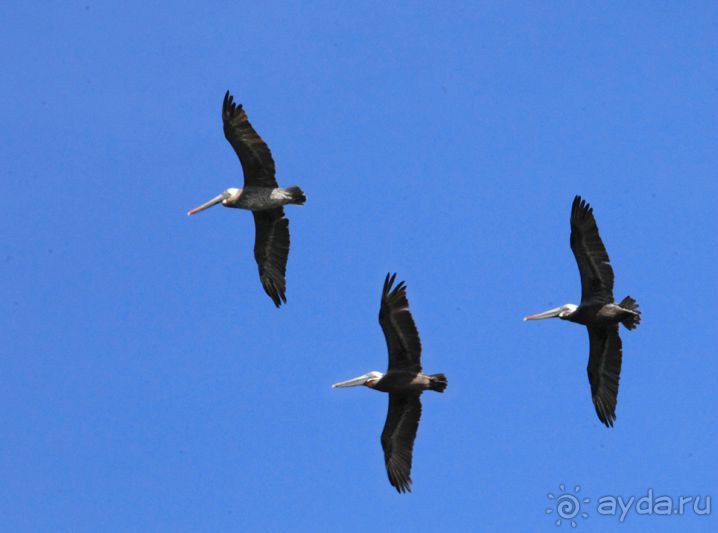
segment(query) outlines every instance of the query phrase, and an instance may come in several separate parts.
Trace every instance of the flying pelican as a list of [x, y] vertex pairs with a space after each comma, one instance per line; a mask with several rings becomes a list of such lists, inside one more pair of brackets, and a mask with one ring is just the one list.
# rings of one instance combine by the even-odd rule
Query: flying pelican
[[275, 165], [269, 148], [253, 128], [241, 104], [235, 104], [228, 90], [224, 97], [222, 112], [224, 135], [238, 156], [244, 173], [244, 189], [230, 188], [211, 200], [189, 211], [187, 215], [192, 215], [220, 203], [226, 207], [245, 209], [252, 211], [255, 223], [255, 236], [254, 255], [258, 266], [260, 279], [264, 289], [277, 307], [286, 302], [286, 288], [285, 275], [290, 243], [288, 219], [284, 215], [283, 205], [290, 204], [304, 205], [306, 198], [300, 187], [279, 188], [275, 176]]
[[576, 259], [581, 277], [582, 293], [580, 305], [568, 304], [533, 315], [525, 317], [524, 320], [535, 320], [555, 317], [588, 326], [590, 352], [587, 370], [595, 409], [600, 421], [608, 427], [612, 427], [616, 417], [615, 413], [622, 359], [622, 345], [619, 333], [619, 322], [631, 331], [640, 323], [641, 315], [637, 302], [629, 296], [616, 305], [613, 296], [614, 274], [607, 253], [598, 231], [592, 208], [579, 195], [573, 201], [570, 221], [571, 227], [570, 245]]
[[353, 379], [332, 385], [332, 387], [347, 387], [363, 385], [376, 390], [389, 393], [389, 401], [388, 412], [381, 438], [387, 472], [390, 483], [399, 493], [411, 492], [412, 481], [410, 477], [413, 447], [421, 414], [420, 396], [424, 390], [431, 390], [443, 393], [448, 384], [445, 374], [426, 375], [422, 373], [421, 360], [421, 345], [419, 335], [410, 311], [406, 293], [405, 283], [401, 282], [392, 289], [396, 276], [387, 274], [383, 287], [379, 317], [379, 322], [383, 330], [387, 345], [389, 358], [388, 371], [384, 374], [375, 370]]

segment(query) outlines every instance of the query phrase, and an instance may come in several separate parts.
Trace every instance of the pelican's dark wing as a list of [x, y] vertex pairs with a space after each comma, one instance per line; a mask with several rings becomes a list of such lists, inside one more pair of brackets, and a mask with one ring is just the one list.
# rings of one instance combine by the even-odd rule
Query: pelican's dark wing
[[228, 90], [224, 98], [222, 110], [223, 127], [225, 136], [239, 157], [244, 172], [244, 186], [266, 187], [274, 188], [278, 186], [275, 176], [275, 165], [270, 150], [266, 144], [253, 128], [241, 104], [235, 104]]
[[259, 271], [259, 276], [265, 291], [272, 299], [277, 307], [286, 302], [285, 292], [286, 288], [285, 275], [290, 243], [288, 219], [284, 217], [283, 207], [274, 209], [258, 211], [253, 211], [256, 230], [254, 252]]
[[388, 412], [384, 428], [381, 437], [381, 441], [384, 452], [386, 469], [390, 482], [399, 493], [411, 492], [411, 479], [410, 475], [412, 463], [413, 447], [421, 414], [420, 394], [404, 395], [390, 394]]
[[383, 288], [379, 317], [379, 321], [385, 336], [388, 350], [389, 360], [388, 369], [393, 370], [400, 369], [421, 372], [421, 344], [417, 329], [409, 309], [409, 305], [406, 295], [406, 287], [403, 281], [391, 290], [396, 276], [387, 274]]
[[614, 275], [606, 249], [600, 237], [592, 209], [588, 203], [579, 196], [576, 196], [572, 204], [570, 245], [576, 259], [581, 277], [582, 293], [581, 304], [591, 303], [613, 303], [613, 293]]
[[590, 346], [590, 355], [587, 369], [591, 390], [592, 398], [598, 418], [608, 427], [612, 427], [616, 418], [615, 414], [622, 360], [622, 344], [618, 330], [618, 323], [606, 327], [588, 326]]

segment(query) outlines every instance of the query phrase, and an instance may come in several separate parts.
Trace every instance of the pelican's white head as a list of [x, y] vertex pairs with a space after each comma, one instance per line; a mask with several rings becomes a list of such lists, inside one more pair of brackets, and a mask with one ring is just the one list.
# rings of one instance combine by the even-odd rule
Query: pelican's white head
[[524, 317], [524, 321], [529, 320], [537, 320], [541, 319], [557, 317], [563, 319], [565, 319], [572, 315], [576, 310], [578, 306], [574, 304], [568, 303], [560, 307], [555, 308], [536, 314]]
[[362, 385], [372, 387], [383, 377], [383, 373], [376, 371], [372, 371], [365, 374], [355, 378], [345, 381], [336, 383], [332, 385], [332, 388], [343, 387], [361, 386]]
[[222, 204], [226, 206], [229, 203], [235, 201], [242, 189], [236, 188], [229, 188], [223, 193], [226, 197], [222, 200]]
[[192, 215], [209, 208], [221, 202], [225, 206], [230, 206], [235, 203], [241, 193], [242, 189], [234, 188], [228, 188], [224, 192], [205, 203], [189, 211], [187, 215]]

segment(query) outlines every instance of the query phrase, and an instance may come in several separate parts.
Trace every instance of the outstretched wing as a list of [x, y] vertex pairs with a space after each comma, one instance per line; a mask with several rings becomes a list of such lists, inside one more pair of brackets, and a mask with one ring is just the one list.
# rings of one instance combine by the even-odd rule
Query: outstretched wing
[[613, 293], [614, 275], [606, 249], [600, 237], [592, 209], [588, 203], [579, 196], [576, 196], [572, 204], [570, 245], [576, 259], [581, 277], [582, 293], [581, 304], [591, 303], [613, 303]]
[[253, 128], [241, 104], [235, 104], [228, 90], [224, 98], [222, 110], [223, 127], [225, 136], [239, 157], [244, 172], [244, 186], [266, 187], [273, 188], [278, 186], [275, 176], [275, 165], [270, 150], [266, 144]]
[[420, 394], [408, 395], [390, 394], [387, 417], [381, 437], [381, 441], [384, 452], [386, 469], [390, 483], [399, 493], [411, 492], [412, 481], [410, 476], [412, 463], [413, 447], [421, 414]]
[[274, 209], [258, 211], [253, 211], [256, 230], [254, 252], [259, 271], [259, 276], [265, 291], [272, 299], [277, 307], [286, 302], [286, 286], [285, 275], [290, 243], [288, 219], [284, 217], [283, 207]]
[[619, 334], [617, 323], [608, 327], [588, 326], [590, 346], [590, 355], [587, 369], [591, 390], [592, 398], [596, 412], [600, 421], [608, 427], [612, 427], [616, 418], [615, 414], [622, 360], [622, 344]]
[[389, 362], [388, 366], [389, 370], [401, 369], [421, 372], [421, 344], [417, 329], [409, 309], [409, 305], [406, 295], [406, 287], [403, 281], [391, 290], [397, 274], [387, 274], [383, 287], [379, 317], [379, 321], [385, 336], [388, 350]]

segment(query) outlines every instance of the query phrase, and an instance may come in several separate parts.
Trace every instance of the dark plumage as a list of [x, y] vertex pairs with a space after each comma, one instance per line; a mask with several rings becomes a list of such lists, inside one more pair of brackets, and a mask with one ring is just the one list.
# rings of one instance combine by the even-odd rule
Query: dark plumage
[[421, 344], [416, 326], [409, 310], [405, 284], [401, 282], [393, 287], [396, 276], [387, 274], [383, 287], [379, 316], [379, 321], [385, 336], [388, 353], [388, 371], [384, 374], [374, 371], [354, 379], [335, 384], [334, 387], [343, 387], [363, 385], [376, 390], [389, 393], [389, 402], [387, 416], [381, 438], [387, 473], [390, 482], [399, 493], [410, 492], [412, 483], [410, 475], [412, 466], [413, 448], [422, 409], [420, 397], [424, 390], [432, 390], [443, 393], [449, 383], [443, 374], [426, 375], [422, 373], [421, 360]]
[[588, 203], [579, 196], [573, 199], [570, 222], [571, 229], [570, 240], [570, 245], [575, 257], [580, 273], [582, 288], [582, 294], [581, 303], [608, 303], [613, 302], [613, 295], [614, 275], [606, 249], [600, 237], [592, 209]]
[[389, 359], [389, 368], [400, 369], [417, 372], [421, 372], [421, 344], [417, 328], [410, 311], [406, 291], [406, 284], [402, 281], [392, 288], [396, 275], [387, 275], [383, 286], [379, 316], [379, 322], [385, 337]]
[[235, 104], [232, 95], [227, 91], [224, 97], [222, 111], [223, 130], [226, 138], [235, 151], [240, 161], [243, 170], [245, 187], [261, 187], [273, 189], [278, 187], [275, 175], [275, 164], [270, 149], [253, 128], [242, 105]]
[[295, 186], [284, 189], [278, 186], [275, 175], [275, 164], [270, 151], [266, 144], [253, 128], [241, 104], [235, 104], [232, 96], [227, 90], [222, 107], [222, 118], [225, 137], [236, 152], [242, 166], [244, 177], [244, 189], [228, 189], [212, 200], [190, 211], [191, 215], [221, 202], [223, 206], [250, 210], [254, 213], [255, 227], [255, 239], [254, 254], [258, 267], [260, 280], [265, 291], [277, 307], [286, 302], [286, 283], [285, 278], [290, 242], [288, 221], [284, 214], [283, 205], [292, 204], [303, 205], [307, 198], [301, 189]]
[[286, 302], [286, 285], [285, 276], [290, 244], [289, 227], [289, 221], [284, 216], [282, 207], [276, 209], [253, 212], [255, 223], [255, 237], [254, 254], [259, 272], [260, 280], [265, 291], [272, 299], [277, 307]]
[[593, 403], [599, 420], [608, 427], [612, 427], [616, 419], [616, 407], [622, 361], [622, 345], [617, 325], [621, 323], [629, 329], [634, 329], [640, 322], [640, 308], [633, 298], [627, 297], [618, 304], [614, 303], [613, 289], [614, 275], [606, 249], [600, 237], [591, 206], [578, 195], [573, 200], [570, 221], [571, 231], [570, 244], [576, 260], [581, 278], [582, 294], [580, 305], [567, 304], [561, 307], [527, 317], [525, 319], [536, 319], [556, 317], [587, 326], [589, 334], [589, 360], [587, 369]]

